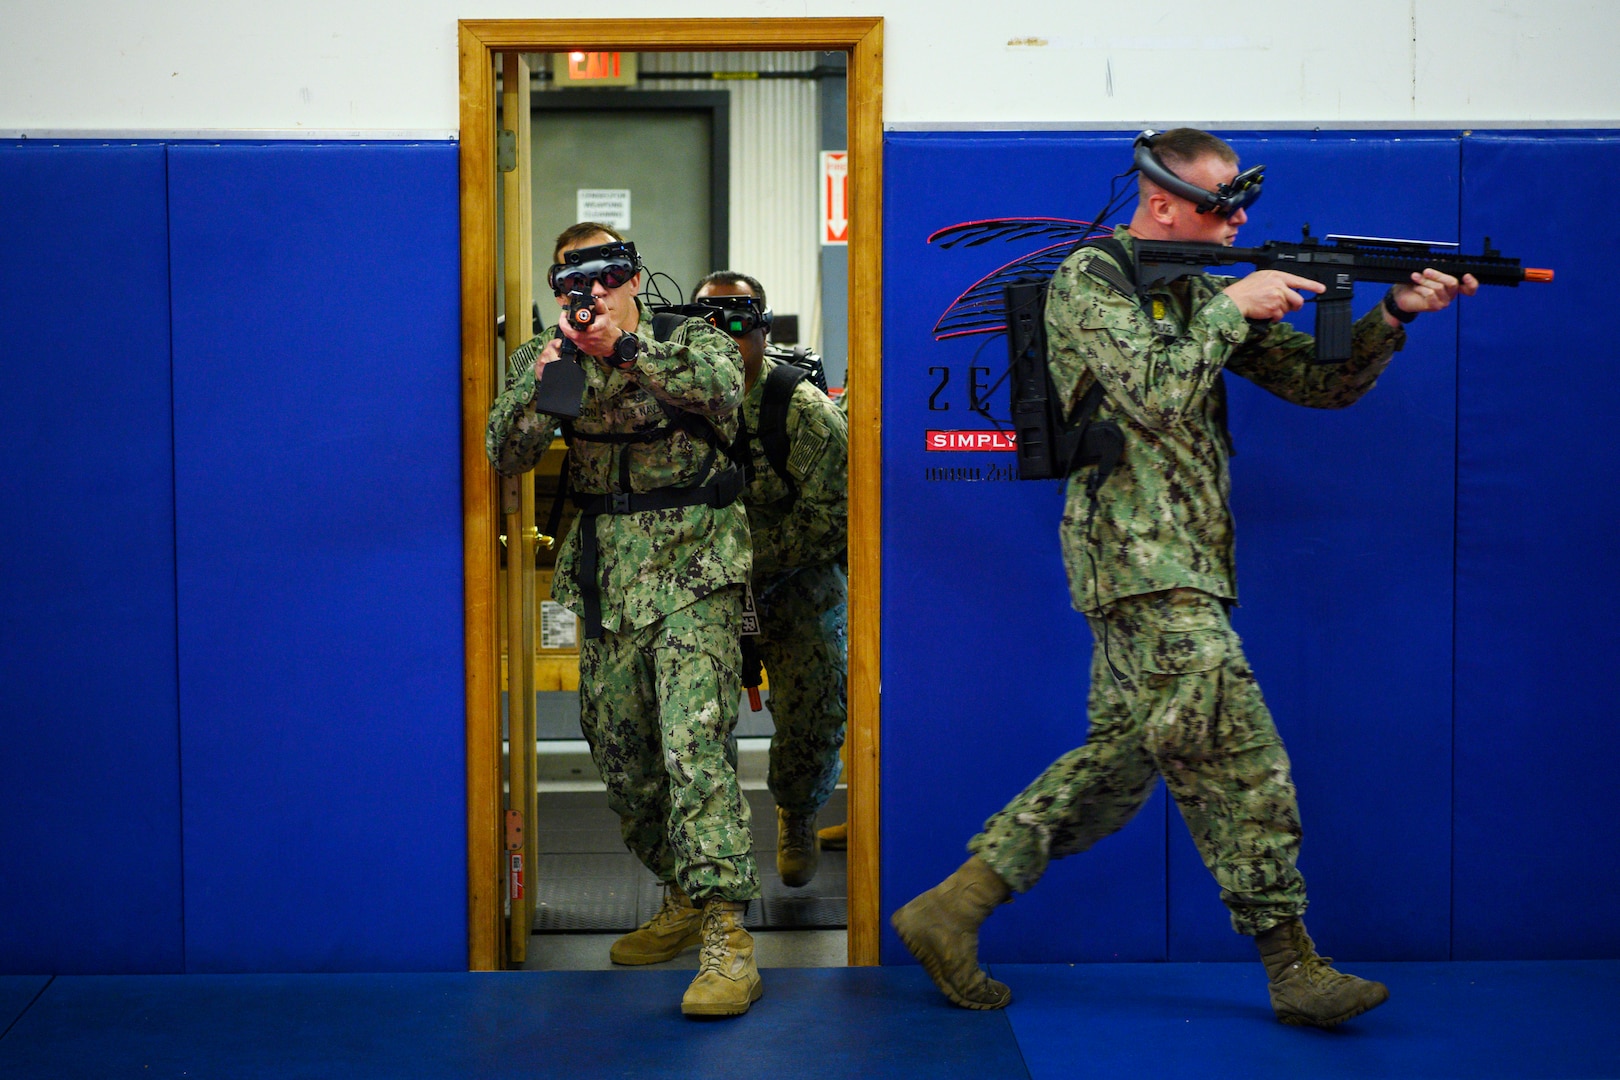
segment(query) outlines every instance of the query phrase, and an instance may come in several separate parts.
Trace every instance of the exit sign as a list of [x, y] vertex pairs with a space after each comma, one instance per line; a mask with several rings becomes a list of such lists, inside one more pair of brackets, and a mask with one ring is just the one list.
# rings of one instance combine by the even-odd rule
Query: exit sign
[[552, 78], [554, 85], [561, 87], [598, 86], [634, 86], [637, 80], [637, 53], [575, 51], [552, 54]]

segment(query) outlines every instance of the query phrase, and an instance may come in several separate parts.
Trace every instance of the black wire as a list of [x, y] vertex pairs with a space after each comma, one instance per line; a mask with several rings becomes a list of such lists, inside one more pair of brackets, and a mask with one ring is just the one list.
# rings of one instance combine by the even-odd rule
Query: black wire
[[[1000, 423], [988, 410], [988, 402], [991, 395], [1010, 375], [1013, 363], [1010, 357], [1008, 364], [1001, 374], [984, 392], [982, 396], [970, 394], [970, 399], [976, 399], [977, 407], [970, 401], [970, 410], [992, 423], [998, 433], [1006, 434]], [[983, 350], [990, 342], [1006, 336], [1004, 332], [994, 333], [982, 338], [970, 361], [970, 380], [971, 371]]]
[[1112, 178], [1110, 185], [1109, 198], [1103, 209], [1093, 216], [1087, 231], [1081, 238], [1081, 244], [1093, 235], [1107, 230], [1104, 223], [1109, 217], [1123, 209], [1138, 194], [1134, 186], [1122, 191], [1117, 190], [1120, 182], [1136, 174], [1138, 170], [1134, 167]]
[[[642, 297], [654, 298], [658, 301], [660, 306], [684, 306], [684, 294], [679, 285], [671, 276], [663, 272], [649, 272], [646, 285], [642, 292]], [[671, 305], [657, 284], [659, 278], [666, 280], [680, 299], [679, 305]]]
[[[1092, 571], [1094, 600], [1100, 600], [1100, 583], [1096, 560], [1092, 550], [1092, 532], [1100, 501], [1097, 489], [1088, 483], [1089, 506], [1084, 533], [1087, 558]], [[1109, 644], [1110, 629], [1106, 607], [1098, 602], [1099, 620], [1103, 625], [1102, 644], [1105, 660], [1117, 683], [1125, 684], [1129, 682], [1112, 660]]]

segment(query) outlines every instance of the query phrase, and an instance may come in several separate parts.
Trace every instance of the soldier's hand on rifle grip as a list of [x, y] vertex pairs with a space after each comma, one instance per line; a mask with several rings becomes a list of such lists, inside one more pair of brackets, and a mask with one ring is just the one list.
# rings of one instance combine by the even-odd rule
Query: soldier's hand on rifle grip
[[594, 310], [594, 317], [583, 329], [572, 325], [566, 318], [559, 324], [563, 334], [583, 353], [600, 358], [607, 358], [613, 356], [615, 343], [624, 333], [613, 320], [602, 303], [598, 303]]
[[1314, 293], [1325, 292], [1325, 286], [1313, 280], [1277, 270], [1258, 270], [1244, 277], [1222, 291], [1237, 304], [1241, 313], [1248, 319], [1275, 322], [1289, 313], [1300, 309], [1305, 301], [1298, 290]]
[[[1478, 291], [1479, 283], [1472, 274], [1465, 274], [1461, 280], [1429, 267], [1421, 273], [1412, 273], [1412, 283], [1395, 286], [1391, 291], [1392, 300], [1402, 311], [1411, 315], [1444, 310], [1458, 294], [1472, 296]], [[1385, 320], [1392, 325], [1399, 325], [1398, 321], [1386, 312]]]

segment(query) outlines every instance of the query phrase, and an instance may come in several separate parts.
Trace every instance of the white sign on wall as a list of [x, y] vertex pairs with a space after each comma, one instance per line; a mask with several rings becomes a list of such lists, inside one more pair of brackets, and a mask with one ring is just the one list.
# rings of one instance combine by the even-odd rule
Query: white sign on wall
[[822, 151], [820, 155], [821, 167], [820, 197], [821, 209], [821, 244], [826, 245], [844, 245], [848, 243], [848, 151]]
[[631, 229], [631, 191], [627, 189], [577, 189], [577, 221], [591, 221], [609, 225], [622, 232]]

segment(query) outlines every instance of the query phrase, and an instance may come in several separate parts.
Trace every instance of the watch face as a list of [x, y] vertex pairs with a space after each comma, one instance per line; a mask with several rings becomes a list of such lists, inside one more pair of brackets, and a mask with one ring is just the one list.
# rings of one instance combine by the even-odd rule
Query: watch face
[[626, 333], [615, 343], [615, 352], [618, 358], [624, 361], [634, 360], [639, 352], [639, 340], [634, 334]]

